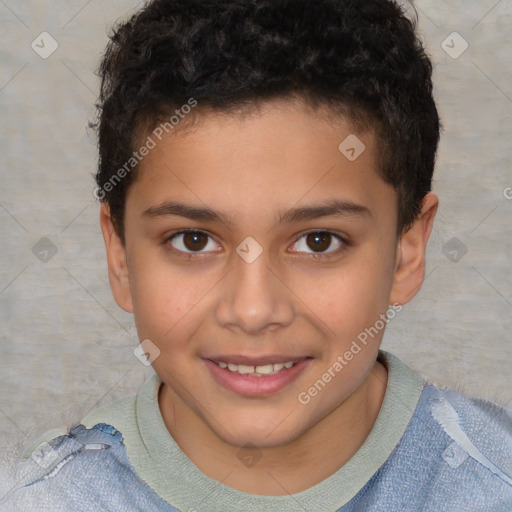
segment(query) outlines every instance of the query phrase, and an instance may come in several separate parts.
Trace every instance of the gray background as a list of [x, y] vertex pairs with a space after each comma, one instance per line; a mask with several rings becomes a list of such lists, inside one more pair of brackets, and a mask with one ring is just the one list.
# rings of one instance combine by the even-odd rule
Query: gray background
[[[94, 73], [107, 38], [109, 24], [132, 13], [140, 2], [121, 0], [102, 2], [95, 0], [20, 1], [0, 0], [0, 136], [1, 152], [0, 197], [0, 446], [5, 454], [14, 453], [47, 429], [76, 422], [90, 410], [137, 391], [152, 372], [132, 355], [138, 341], [131, 317], [119, 309], [111, 297], [98, 218], [98, 205], [93, 196], [96, 157], [95, 136], [86, 126], [93, 117], [99, 82]], [[420, 293], [389, 325], [382, 345], [423, 375], [474, 395], [511, 406], [512, 318], [512, 200], [507, 200], [503, 191], [512, 186], [510, 135], [512, 131], [512, 1], [480, 0], [458, 2], [422, 0], [415, 2], [420, 18], [420, 33], [435, 64], [435, 93], [444, 128], [433, 188], [440, 198], [440, 208], [428, 252], [427, 278]], [[42, 47], [40, 35], [45, 30], [59, 43], [56, 52], [44, 59], [30, 47], [33, 40]], [[470, 46], [460, 57], [463, 41], [451, 32], [457, 31]], [[48, 51], [50, 42], [46, 38], [43, 50]]]

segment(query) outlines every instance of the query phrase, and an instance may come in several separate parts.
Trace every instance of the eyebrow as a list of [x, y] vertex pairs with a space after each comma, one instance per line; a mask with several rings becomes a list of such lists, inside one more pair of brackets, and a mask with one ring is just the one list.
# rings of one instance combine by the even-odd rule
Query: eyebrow
[[[332, 199], [323, 204], [293, 208], [279, 213], [277, 224], [290, 223], [330, 216], [369, 217], [373, 217], [372, 213], [366, 206], [349, 201], [337, 199]], [[191, 205], [174, 201], [168, 201], [159, 205], [151, 207], [144, 211], [142, 217], [157, 218], [172, 215], [181, 216], [192, 220], [214, 222], [221, 222], [227, 225], [233, 225], [233, 222], [229, 216], [224, 213], [215, 211], [207, 207], [203, 207]]]

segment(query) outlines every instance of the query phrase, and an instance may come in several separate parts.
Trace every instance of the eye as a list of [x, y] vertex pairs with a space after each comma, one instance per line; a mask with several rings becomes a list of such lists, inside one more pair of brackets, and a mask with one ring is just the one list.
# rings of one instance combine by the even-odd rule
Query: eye
[[[298, 246], [297, 252], [309, 252], [307, 251], [303, 251], [304, 245], [306, 245], [306, 249], [310, 247], [313, 251], [309, 253], [315, 255], [329, 254], [343, 249], [349, 244], [342, 236], [326, 231], [315, 231], [313, 232], [305, 233], [294, 243], [293, 247]], [[331, 246], [334, 239], [337, 246], [333, 249], [335, 250], [327, 251]], [[305, 238], [305, 244], [300, 242]]]
[[165, 242], [170, 244], [173, 249], [178, 252], [182, 252], [187, 254], [205, 252], [215, 250], [219, 245], [212, 241], [210, 245], [207, 240], [212, 238], [210, 235], [202, 231], [192, 230], [184, 230], [175, 233], [167, 238]]

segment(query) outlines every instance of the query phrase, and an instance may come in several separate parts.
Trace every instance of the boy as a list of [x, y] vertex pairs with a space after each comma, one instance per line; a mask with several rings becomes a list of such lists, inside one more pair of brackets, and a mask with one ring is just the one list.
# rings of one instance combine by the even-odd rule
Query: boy
[[142, 352], [156, 372], [136, 395], [92, 412], [64, 436], [48, 433], [29, 450], [11, 478], [10, 491], [0, 502], [0, 510], [287, 511], [512, 511], [512, 414], [507, 409], [448, 390], [440, 390], [389, 353], [379, 349], [386, 324], [418, 292], [424, 278], [425, 250], [439, 202], [430, 189], [439, 135], [439, 120], [432, 95], [431, 64], [402, 10], [392, 0], [154, 0], [115, 32], [101, 66], [102, 85], [98, 123], [100, 159], [96, 195], [102, 202], [100, 216], [113, 295], [121, 308], [134, 314]]

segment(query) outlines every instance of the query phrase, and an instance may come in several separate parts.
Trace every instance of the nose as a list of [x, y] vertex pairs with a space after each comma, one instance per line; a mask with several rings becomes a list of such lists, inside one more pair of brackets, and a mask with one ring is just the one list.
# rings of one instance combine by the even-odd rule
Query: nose
[[284, 283], [283, 277], [279, 275], [278, 269], [271, 265], [267, 251], [263, 251], [255, 260], [245, 259], [237, 253], [233, 254], [232, 271], [227, 275], [219, 295], [220, 298], [216, 310], [216, 319], [220, 326], [235, 331], [240, 331], [253, 336], [263, 334], [268, 331], [272, 331], [291, 324], [294, 315], [293, 294]]

